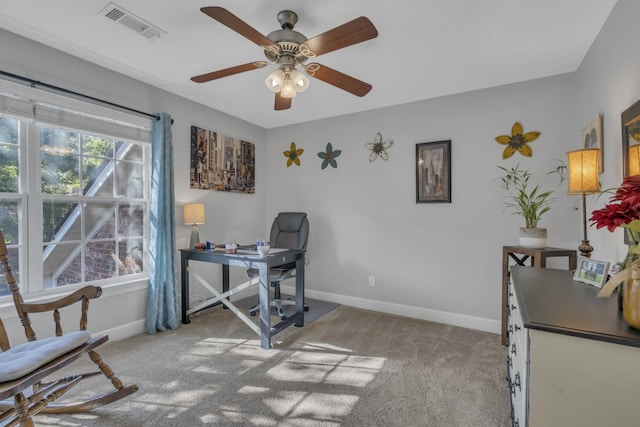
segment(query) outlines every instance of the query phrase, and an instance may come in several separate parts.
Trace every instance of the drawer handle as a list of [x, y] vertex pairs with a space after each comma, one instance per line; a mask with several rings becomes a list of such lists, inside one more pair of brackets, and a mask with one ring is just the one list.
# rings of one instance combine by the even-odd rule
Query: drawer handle
[[510, 324], [508, 328], [508, 332], [511, 333], [513, 333], [513, 325]]
[[515, 333], [516, 332], [518, 331], [521, 330], [521, 326], [520, 328], [517, 324], [514, 324]]
[[512, 354], [517, 356], [516, 344], [514, 344], [516, 343], [512, 344], [511, 348], [511, 352]]
[[520, 375], [518, 371], [515, 376], [514, 386], [517, 386], [520, 391], [522, 390], [521, 388]]
[[517, 307], [516, 306], [512, 304], [511, 306], [511, 310], [513, 311], [517, 309]]
[[512, 356], [508, 356], [507, 361], [507, 365], [510, 369], [513, 365], [513, 361], [511, 357]]

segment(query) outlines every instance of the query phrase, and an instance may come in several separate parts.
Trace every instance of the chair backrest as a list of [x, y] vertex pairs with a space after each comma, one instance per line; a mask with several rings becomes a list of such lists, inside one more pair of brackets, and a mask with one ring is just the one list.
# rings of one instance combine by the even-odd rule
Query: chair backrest
[[28, 340], [31, 341], [36, 339], [35, 333], [31, 326], [31, 323], [28, 314], [23, 310], [22, 306], [24, 302], [17, 282], [13, 274], [8, 258], [8, 252], [2, 231], [0, 229], [0, 268], [5, 277], [9, 289], [12, 295], [13, 301], [22, 325], [24, 326], [26, 335]]
[[271, 228], [270, 241], [271, 247], [275, 248], [292, 249], [307, 249], [309, 229], [309, 222], [307, 218], [307, 214], [302, 212], [281, 212], [275, 219]]

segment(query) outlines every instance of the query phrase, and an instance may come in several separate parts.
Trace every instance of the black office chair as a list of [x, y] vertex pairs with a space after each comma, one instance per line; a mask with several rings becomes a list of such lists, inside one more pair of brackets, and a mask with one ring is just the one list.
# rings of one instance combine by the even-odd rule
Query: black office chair
[[[273, 222], [270, 234], [270, 242], [271, 248], [292, 249], [306, 249], [308, 240], [309, 224], [306, 213], [300, 212], [280, 212]], [[295, 262], [269, 269], [269, 280], [270, 284], [274, 289], [274, 297], [270, 304], [271, 307], [275, 307], [279, 316], [283, 321], [287, 318], [284, 311], [284, 306], [291, 305], [295, 305], [295, 300], [281, 300], [280, 281], [296, 276]], [[249, 269], [247, 272], [250, 278], [258, 277], [259, 273], [257, 269]], [[251, 316], [255, 316], [259, 308], [259, 304], [253, 307], [249, 310]], [[309, 307], [305, 304], [303, 310], [308, 311]]]

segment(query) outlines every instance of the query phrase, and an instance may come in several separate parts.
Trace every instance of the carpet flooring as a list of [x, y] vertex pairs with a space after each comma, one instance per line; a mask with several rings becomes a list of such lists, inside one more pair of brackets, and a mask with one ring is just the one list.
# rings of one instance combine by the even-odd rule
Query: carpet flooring
[[[274, 349], [260, 350], [258, 337], [232, 313], [219, 307], [206, 311], [178, 330], [150, 335], [144, 334], [124, 340], [103, 345], [99, 353], [125, 383], [134, 382], [140, 387], [138, 392], [122, 400], [85, 414], [67, 415], [38, 415], [35, 421], [40, 426], [122, 426], [133, 427], [154, 426], [242, 426], [327, 427], [348, 426], [505, 427], [510, 425], [509, 392], [505, 379], [507, 348], [501, 345], [499, 335], [349, 307], [341, 305], [301, 328], [290, 327], [274, 337]], [[93, 384], [80, 386], [67, 395], [88, 395], [103, 391], [106, 381], [101, 378]], [[77, 363], [71, 372], [90, 369], [90, 362]]]

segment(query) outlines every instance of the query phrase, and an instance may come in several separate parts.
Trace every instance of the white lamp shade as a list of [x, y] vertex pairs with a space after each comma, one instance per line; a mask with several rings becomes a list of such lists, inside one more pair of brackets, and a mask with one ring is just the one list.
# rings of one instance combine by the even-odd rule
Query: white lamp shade
[[309, 86], [310, 82], [308, 78], [301, 72], [294, 68], [290, 73], [291, 80], [295, 89], [296, 93], [301, 93], [305, 91]]
[[630, 146], [628, 150], [628, 154], [629, 176], [640, 175], [640, 144]]
[[567, 153], [568, 159], [568, 171], [569, 179], [568, 194], [583, 194], [600, 192], [599, 178], [599, 165], [600, 149], [584, 149], [572, 151]]
[[283, 70], [278, 69], [272, 73], [266, 78], [265, 83], [268, 89], [275, 93], [279, 93], [284, 85], [284, 75], [285, 77]]
[[184, 222], [186, 225], [199, 224], [205, 224], [205, 211], [204, 204], [184, 204]]

